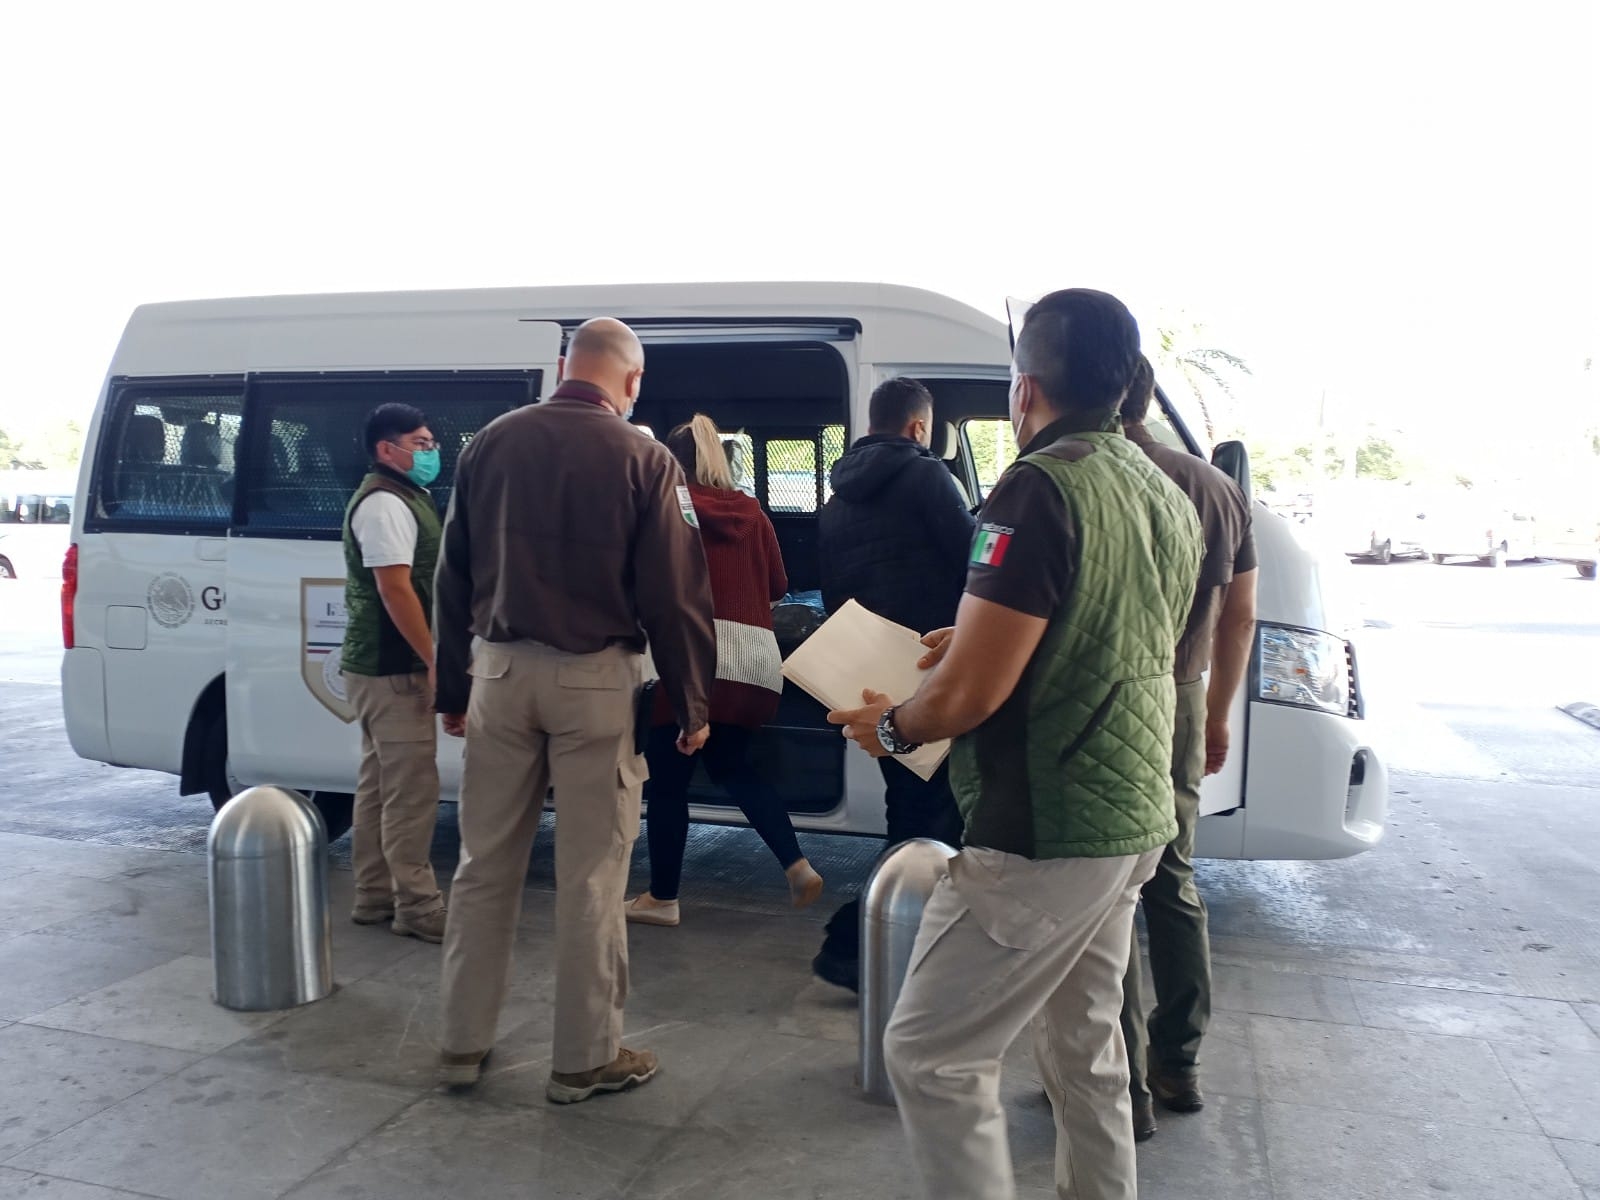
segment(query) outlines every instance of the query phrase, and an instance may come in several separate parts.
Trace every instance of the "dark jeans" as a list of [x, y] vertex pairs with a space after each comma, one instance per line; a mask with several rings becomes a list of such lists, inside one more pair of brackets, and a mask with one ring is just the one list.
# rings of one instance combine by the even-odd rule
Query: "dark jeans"
[[[950, 788], [947, 760], [930, 780], [925, 781], [898, 761], [885, 757], [877, 761], [885, 782], [886, 822], [887, 826], [885, 850], [913, 838], [932, 838], [959, 849], [962, 842], [963, 822]], [[847, 960], [859, 959], [860, 901], [858, 896], [840, 908], [827, 923], [823, 952]]]
[[651, 777], [647, 787], [648, 807], [646, 824], [651, 871], [650, 894], [660, 901], [677, 899], [688, 831], [688, 793], [696, 763], [703, 763], [712, 781], [729, 794], [785, 870], [803, 857], [783, 801], [762, 777], [748, 757], [752, 731], [741, 727], [713, 722], [706, 746], [694, 756], [684, 756], [675, 748], [679, 730], [674, 725], [653, 729], [646, 752]]

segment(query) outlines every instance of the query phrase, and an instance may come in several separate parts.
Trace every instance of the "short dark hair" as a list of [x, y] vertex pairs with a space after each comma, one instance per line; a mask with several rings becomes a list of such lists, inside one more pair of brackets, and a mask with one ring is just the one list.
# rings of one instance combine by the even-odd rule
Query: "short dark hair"
[[869, 403], [869, 434], [899, 434], [918, 416], [932, 413], [933, 397], [927, 388], [916, 379], [897, 377], [882, 382], [872, 393]]
[[1154, 396], [1155, 383], [1153, 369], [1147, 357], [1141, 353], [1135, 367], [1133, 376], [1121, 406], [1121, 418], [1126, 423], [1139, 423], [1145, 420]]
[[1017, 372], [1034, 378], [1051, 406], [1059, 413], [1110, 418], [1116, 416], [1140, 355], [1139, 329], [1133, 315], [1121, 301], [1106, 292], [1078, 287], [1050, 293], [1029, 309], [1013, 355]]
[[414, 406], [402, 403], [385, 403], [374, 409], [367, 419], [364, 434], [364, 444], [369, 456], [375, 456], [378, 444], [412, 433], [428, 424], [425, 414]]

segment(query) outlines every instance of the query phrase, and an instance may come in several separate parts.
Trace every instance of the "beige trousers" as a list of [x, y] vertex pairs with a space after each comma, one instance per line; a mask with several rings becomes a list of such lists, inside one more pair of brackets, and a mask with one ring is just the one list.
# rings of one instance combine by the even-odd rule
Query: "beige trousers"
[[474, 642], [459, 820], [462, 853], [452, 888], [443, 952], [443, 1051], [468, 1054], [492, 1048], [504, 997], [526, 874], [547, 790], [553, 786], [556, 806], [556, 999], [552, 1070], [566, 1075], [611, 1063], [619, 1051], [628, 978], [627, 937], [623, 904], [632, 847], [638, 835], [645, 760], [634, 752], [634, 709], [642, 677], [642, 656], [617, 647], [592, 655], [572, 655], [532, 642], [488, 643]]
[[370, 676], [347, 673], [342, 676], [362, 734], [362, 755], [353, 809], [352, 860], [357, 907], [383, 907], [392, 901], [397, 911], [418, 916], [436, 911], [443, 903], [430, 859], [440, 794], [436, 757], [436, 721], [426, 672], [402, 675]]
[[1015, 1187], [999, 1090], [1003, 1057], [1012, 1043], [1042, 1012], [1049, 1014], [1050, 1064], [1045, 1080], [1057, 1121], [1057, 1195], [1075, 1200], [1134, 1200], [1137, 1192], [1127, 1065], [1118, 1019], [1135, 901], [1161, 854], [1157, 849], [1136, 857], [1035, 860], [970, 846], [955, 859], [925, 908], [909, 972], [885, 1035], [885, 1058], [916, 1167], [929, 1200], [1013, 1200]]

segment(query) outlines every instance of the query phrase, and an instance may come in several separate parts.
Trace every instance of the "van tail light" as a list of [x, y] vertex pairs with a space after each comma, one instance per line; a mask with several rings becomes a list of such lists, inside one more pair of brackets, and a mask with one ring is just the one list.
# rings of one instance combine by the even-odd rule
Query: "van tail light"
[[61, 608], [62, 632], [64, 647], [69, 650], [75, 647], [75, 624], [74, 617], [78, 580], [79, 547], [75, 542], [67, 549], [62, 568]]

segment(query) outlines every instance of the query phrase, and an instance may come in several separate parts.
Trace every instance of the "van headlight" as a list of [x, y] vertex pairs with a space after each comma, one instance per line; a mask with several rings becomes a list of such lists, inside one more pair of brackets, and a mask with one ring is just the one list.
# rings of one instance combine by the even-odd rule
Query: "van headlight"
[[1255, 698], [1261, 701], [1304, 707], [1343, 716], [1353, 715], [1351, 699], [1351, 663], [1348, 644], [1342, 639], [1323, 632], [1263, 623], [1258, 624], [1258, 652], [1256, 658]]

